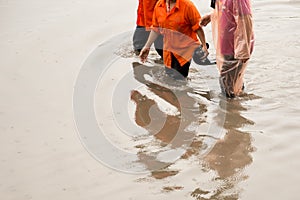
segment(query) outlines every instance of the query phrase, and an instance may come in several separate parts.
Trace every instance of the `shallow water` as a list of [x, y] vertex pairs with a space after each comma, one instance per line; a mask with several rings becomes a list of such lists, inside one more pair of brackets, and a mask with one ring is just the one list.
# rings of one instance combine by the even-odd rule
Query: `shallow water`
[[[139, 178], [137, 182], [150, 190], [147, 195], [139, 194], [132, 195], [130, 199], [162, 199], [167, 198], [182, 199], [298, 199], [297, 190], [300, 177], [298, 170], [300, 166], [299, 156], [300, 149], [297, 144], [300, 140], [299, 131], [299, 107], [297, 103], [299, 96], [299, 45], [300, 1], [270, 1], [253, 1], [253, 7], [256, 39], [255, 50], [248, 66], [245, 77], [246, 89], [246, 94], [241, 97], [231, 100], [224, 99], [220, 93], [218, 85], [218, 76], [215, 66], [200, 66], [192, 64], [188, 81], [183, 83], [184, 87], [176, 86], [164, 79], [164, 70], [162, 66], [151, 63], [146, 66], [136, 63], [138, 59], [131, 56], [126, 56], [127, 49], [123, 46], [118, 54], [122, 59], [113, 64], [127, 68], [132, 74], [131, 78], [137, 82], [134, 88], [127, 87], [127, 97], [123, 98], [128, 104], [131, 120], [143, 134], [134, 138], [134, 146], [123, 146], [127, 149], [135, 149], [137, 156], [136, 162], [141, 163], [149, 173]], [[122, 146], [122, 142], [117, 135], [106, 136]], [[101, 111], [99, 106], [96, 100], [96, 110]], [[97, 113], [99, 119], [103, 113]], [[96, 97], [101, 93], [98, 89]], [[213, 58], [213, 53], [209, 56]]]
[[[248, 66], [245, 77], [246, 95], [233, 100], [226, 100], [220, 94], [216, 66], [199, 66], [193, 63], [188, 80], [179, 82], [169, 81], [161, 64], [153, 62], [157, 59], [155, 53], [151, 57], [151, 61], [144, 66], [139, 64], [131, 49], [131, 39], [137, 1], [88, 1], [76, 0], [19, 2], [15, 0], [0, 1], [1, 47], [1, 112], [1, 137], [0, 195], [1, 199], [124, 199], [132, 200], [176, 199], [241, 199], [245, 200], [262, 199], [298, 199], [300, 162], [299, 109], [299, 50], [300, 0], [253, 0], [254, 21], [256, 40], [255, 49]], [[194, 0], [202, 14], [209, 12], [209, 0]], [[211, 41], [210, 27], [206, 27], [207, 39]], [[211, 44], [210, 58], [214, 59], [213, 48]]]

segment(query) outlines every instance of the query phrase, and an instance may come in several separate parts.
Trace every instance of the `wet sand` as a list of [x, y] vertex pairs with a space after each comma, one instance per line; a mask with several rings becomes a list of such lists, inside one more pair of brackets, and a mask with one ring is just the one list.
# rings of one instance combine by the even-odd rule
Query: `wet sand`
[[[132, 199], [192, 199], [241, 199], [245, 200], [262, 199], [298, 199], [298, 190], [300, 161], [299, 110], [298, 100], [299, 96], [299, 29], [300, 5], [299, 1], [278, 0], [257, 1], [253, 2], [254, 21], [256, 40], [255, 49], [245, 74], [246, 96], [233, 100], [226, 100], [219, 95], [218, 78], [216, 66], [199, 66], [193, 63], [186, 87], [172, 86], [160, 79], [165, 70], [161, 67], [144, 66], [136, 63], [137, 59], [130, 52], [130, 38], [120, 44], [120, 50], [114, 53], [114, 60], [107, 65], [101, 65], [110, 56], [95, 53], [103, 43], [115, 45], [117, 41], [111, 41], [112, 37], [134, 29], [137, 1], [72, 1], [64, 0], [59, 2], [41, 1], [0, 1], [1, 78], [0, 123], [1, 132], [0, 163], [0, 199]], [[78, 126], [74, 109], [74, 94], [79, 75], [88, 63], [90, 72], [97, 71], [94, 67], [107, 68], [97, 81], [93, 107], [98, 124], [104, 131], [109, 141], [120, 149], [131, 152], [135, 161], [126, 163], [125, 169], [134, 172], [136, 167], [144, 166], [143, 173], [126, 173], [109, 167], [108, 163], [100, 162], [96, 154], [90, 151]], [[202, 14], [209, 12], [208, 2], [194, 0]], [[211, 39], [209, 27], [205, 29], [208, 40]], [[116, 88], [123, 93], [112, 93]], [[210, 58], [214, 56], [212, 46]], [[120, 164], [127, 158], [120, 158]], [[127, 110], [120, 110], [124, 107], [117, 105], [124, 105]], [[121, 99], [112, 101], [115, 96]], [[108, 155], [112, 152], [101, 152]]]

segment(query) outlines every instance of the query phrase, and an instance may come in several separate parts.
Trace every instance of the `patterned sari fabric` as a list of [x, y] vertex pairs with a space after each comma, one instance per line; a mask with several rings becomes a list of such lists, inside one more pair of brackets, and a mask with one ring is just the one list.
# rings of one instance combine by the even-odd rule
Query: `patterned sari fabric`
[[245, 70], [249, 59], [253, 50], [254, 38], [252, 20], [252, 14], [250, 0], [216, 0], [214, 12], [211, 17], [212, 25], [213, 37], [217, 52], [216, 56], [217, 58], [217, 64], [220, 74], [220, 83], [222, 91], [226, 94], [227, 97], [234, 97], [240, 95], [244, 88], [243, 79]]

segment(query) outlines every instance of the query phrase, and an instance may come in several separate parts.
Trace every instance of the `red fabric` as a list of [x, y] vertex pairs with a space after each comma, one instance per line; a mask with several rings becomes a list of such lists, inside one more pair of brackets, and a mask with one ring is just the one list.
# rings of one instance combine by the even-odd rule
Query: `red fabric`
[[146, 29], [151, 27], [152, 23], [152, 19], [155, 6], [158, 0], [139, 0], [139, 2], [137, 14], [137, 24], [138, 26], [142, 26], [146, 27]]
[[137, 12], [137, 19], [136, 24], [139, 26], [144, 26], [145, 22], [144, 16], [143, 1], [144, 0], [139, 0], [139, 2]]

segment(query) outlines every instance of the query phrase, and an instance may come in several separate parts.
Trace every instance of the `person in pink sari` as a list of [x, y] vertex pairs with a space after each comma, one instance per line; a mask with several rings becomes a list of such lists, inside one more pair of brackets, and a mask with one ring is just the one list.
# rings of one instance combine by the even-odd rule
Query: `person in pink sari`
[[244, 89], [244, 84], [243, 79], [246, 67], [253, 50], [254, 42], [254, 38], [252, 18], [252, 13], [250, 0], [212, 0], [211, 5], [214, 9], [212, 13], [203, 17], [200, 23], [202, 26], [206, 26], [210, 21], [212, 24], [213, 39], [217, 51], [216, 54], [217, 65], [220, 75], [220, 84], [222, 91], [227, 97], [232, 98], [241, 95]]

